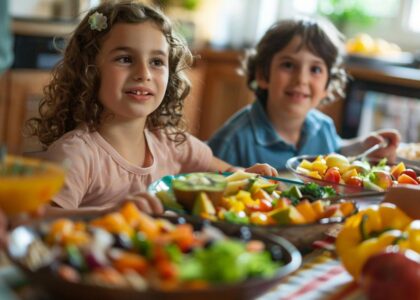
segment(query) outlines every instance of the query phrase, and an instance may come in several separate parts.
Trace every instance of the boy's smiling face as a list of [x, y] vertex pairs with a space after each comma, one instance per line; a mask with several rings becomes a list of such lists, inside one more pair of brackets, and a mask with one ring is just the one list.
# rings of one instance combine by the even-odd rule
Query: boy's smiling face
[[103, 43], [96, 61], [100, 71], [100, 78], [99, 99], [105, 108], [105, 112], [114, 114], [113, 122], [130, 121], [136, 119], [146, 119], [161, 103], [166, 91], [169, 75], [169, 46], [161, 30], [151, 20], [141, 23], [134, 24], [122, 23], [116, 24], [111, 30]]
[[309, 110], [316, 107], [327, 94], [328, 69], [323, 59], [309, 51], [305, 46], [301, 46], [301, 37], [295, 36], [285, 48], [275, 54], [272, 59], [269, 71], [269, 78], [267, 81], [261, 73], [257, 74], [257, 81], [260, 88], [266, 89], [268, 93], [267, 106], [267, 111], [272, 121], [283, 119], [291, 118], [304, 120]]

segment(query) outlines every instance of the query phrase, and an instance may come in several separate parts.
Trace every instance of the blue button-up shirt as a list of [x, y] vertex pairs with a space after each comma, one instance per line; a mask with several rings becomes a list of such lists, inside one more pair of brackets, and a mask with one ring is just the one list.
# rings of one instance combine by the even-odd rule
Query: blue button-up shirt
[[267, 163], [278, 169], [284, 169], [288, 159], [295, 156], [304, 155], [314, 155], [327, 154], [333, 152], [339, 152], [341, 145], [341, 140], [336, 131], [335, 126], [331, 118], [317, 110], [312, 110], [308, 112], [301, 134], [301, 138], [299, 144], [299, 148], [284, 141], [280, 135], [274, 129], [260, 101], [255, 101], [254, 103], [245, 107], [230, 118], [215, 134], [208, 142], [213, 151], [214, 155], [236, 166], [248, 167], [256, 163]]

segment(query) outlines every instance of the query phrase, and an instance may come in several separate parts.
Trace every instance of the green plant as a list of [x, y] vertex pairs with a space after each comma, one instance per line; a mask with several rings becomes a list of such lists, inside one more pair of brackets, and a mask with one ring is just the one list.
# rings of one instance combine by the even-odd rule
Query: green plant
[[339, 30], [343, 30], [346, 25], [351, 24], [357, 24], [363, 26], [368, 26], [374, 24], [375, 18], [371, 15], [370, 15], [365, 6], [363, 0], [322, 0], [318, 2], [318, 12], [322, 15], [326, 16], [332, 22], [336, 25]]
[[191, 10], [191, 11], [196, 9], [200, 1], [201, 0], [155, 0], [154, 2], [158, 5], [162, 7], [176, 6], [181, 7], [187, 10]]

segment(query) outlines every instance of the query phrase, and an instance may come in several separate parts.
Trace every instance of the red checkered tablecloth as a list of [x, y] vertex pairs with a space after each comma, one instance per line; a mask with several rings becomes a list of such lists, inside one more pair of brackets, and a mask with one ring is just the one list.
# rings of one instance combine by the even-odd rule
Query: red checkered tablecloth
[[257, 300], [292, 300], [303, 299], [307, 300], [316, 299], [339, 300], [337, 299], [355, 300], [366, 299], [357, 285], [341, 264], [339, 260], [333, 256], [330, 251], [319, 249], [304, 257], [304, 261], [302, 267], [284, 279], [274, 288], [259, 298]]

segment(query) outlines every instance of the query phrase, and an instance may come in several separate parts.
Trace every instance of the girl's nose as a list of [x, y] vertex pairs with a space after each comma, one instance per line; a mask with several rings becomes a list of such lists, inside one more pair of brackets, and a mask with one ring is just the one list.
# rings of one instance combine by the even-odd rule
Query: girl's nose
[[150, 81], [151, 79], [151, 73], [147, 65], [142, 64], [136, 68], [135, 71], [133, 78], [136, 81]]

